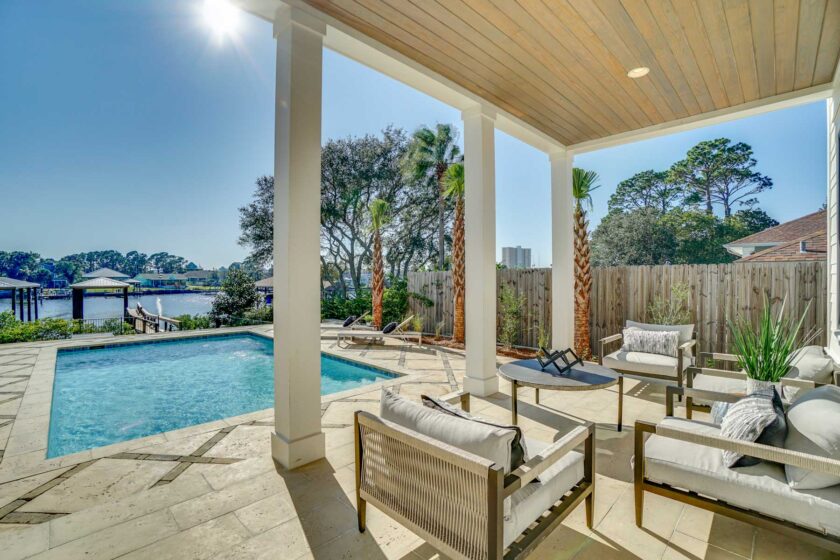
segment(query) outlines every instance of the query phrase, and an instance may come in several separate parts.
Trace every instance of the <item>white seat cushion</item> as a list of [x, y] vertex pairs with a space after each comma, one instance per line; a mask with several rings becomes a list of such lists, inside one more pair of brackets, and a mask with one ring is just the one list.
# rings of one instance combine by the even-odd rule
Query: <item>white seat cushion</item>
[[[840, 537], [840, 485], [818, 490], [794, 490], [788, 485], [783, 467], [778, 464], [764, 461], [754, 466], [739, 468], [727, 468], [723, 463], [723, 456], [720, 450], [700, 445], [652, 435], [645, 444], [646, 467], [646, 478], [680, 488], [694, 491], [706, 496], [723, 500], [732, 505], [755, 511]], [[713, 424], [668, 417], [660, 424], [676, 428], [714, 435], [720, 435], [720, 429]]]
[[[509, 546], [529, 525], [535, 521], [567, 492], [577, 484], [584, 476], [584, 454], [573, 451], [567, 454], [540, 474], [538, 482], [529, 483], [512, 495], [506, 502], [504, 524], [504, 547]], [[526, 446], [530, 457], [537, 455], [551, 444], [525, 438]]]
[[[729, 394], [744, 394], [746, 390], [746, 379], [735, 379], [727, 377], [723, 377], [712, 374], [701, 373], [695, 376], [692, 383], [694, 389], [724, 393]], [[693, 404], [711, 406], [712, 402], [703, 399], [693, 398]]]
[[[676, 378], [676, 373], [678, 360], [676, 357], [638, 352], [626, 352], [622, 350], [618, 350], [602, 358], [602, 362], [605, 367], [642, 374], [646, 373], [651, 374], [672, 377]], [[683, 364], [683, 370], [691, 365], [691, 359], [684, 359]]]

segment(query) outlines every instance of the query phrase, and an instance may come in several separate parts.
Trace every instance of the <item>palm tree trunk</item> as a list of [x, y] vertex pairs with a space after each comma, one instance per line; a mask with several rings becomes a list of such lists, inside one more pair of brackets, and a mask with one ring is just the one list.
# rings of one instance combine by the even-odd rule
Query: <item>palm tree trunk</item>
[[378, 230], [374, 232], [372, 291], [373, 321], [375, 328], [382, 329], [383, 315], [382, 305], [384, 289], [384, 272], [382, 258], [381, 238]]
[[462, 197], [456, 201], [455, 218], [453, 229], [453, 244], [452, 253], [454, 304], [454, 316], [453, 339], [457, 342], [464, 342], [465, 338], [465, 252], [464, 245], [465, 241], [464, 218], [464, 201]]
[[576, 351], [581, 358], [588, 359], [591, 355], [589, 318], [590, 312], [591, 283], [590, 250], [588, 235], [588, 224], [585, 211], [578, 205], [575, 210], [574, 217], [574, 267], [575, 289], [575, 311], [574, 315], [575, 327], [574, 343]]
[[445, 207], [446, 203], [445, 188], [443, 181], [444, 175], [446, 171], [446, 166], [442, 165], [438, 165], [436, 172], [439, 193], [438, 208], [438, 264], [439, 270], [444, 270], [446, 262], [445, 259]]

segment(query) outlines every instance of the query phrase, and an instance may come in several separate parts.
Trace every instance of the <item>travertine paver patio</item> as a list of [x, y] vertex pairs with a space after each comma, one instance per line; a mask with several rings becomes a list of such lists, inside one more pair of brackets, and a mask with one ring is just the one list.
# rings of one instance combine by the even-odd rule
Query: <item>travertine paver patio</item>
[[[292, 472], [280, 471], [271, 460], [269, 438], [273, 420], [271, 410], [158, 435], [47, 462], [38, 444], [26, 445], [28, 434], [38, 441], [49, 420], [30, 413], [43, 411], [45, 381], [30, 387], [41, 354], [52, 352], [57, 343], [0, 346], [0, 448], [5, 450], [0, 467], [0, 558], [152, 558], [158, 559], [231, 558], [399, 558], [408, 560], [435, 557], [435, 551], [420, 539], [371, 507], [368, 511], [368, 532], [359, 535], [355, 525], [354, 498], [352, 412], [358, 409], [377, 411], [380, 388], [322, 400], [322, 418], [327, 444], [327, 458]], [[584, 393], [543, 393], [541, 406], [534, 406], [531, 390], [521, 390], [520, 423], [529, 437], [550, 440], [582, 419], [598, 422], [596, 525], [592, 532], [585, 527], [581, 507], [535, 551], [534, 558], [754, 559], [831, 558], [829, 552], [653, 495], [646, 496], [645, 529], [634, 527], [630, 463], [634, 420], [659, 420], [664, 413], [662, 388], [658, 384], [628, 380], [625, 386], [624, 432], [614, 431], [615, 389]], [[417, 398], [422, 393], [441, 395], [460, 386], [465, 371], [462, 355], [434, 348], [409, 348], [394, 344], [340, 349], [330, 340], [323, 340], [323, 350], [412, 375], [393, 382], [401, 394]], [[499, 393], [490, 398], [472, 400], [474, 413], [509, 422], [509, 385], [503, 382]]]

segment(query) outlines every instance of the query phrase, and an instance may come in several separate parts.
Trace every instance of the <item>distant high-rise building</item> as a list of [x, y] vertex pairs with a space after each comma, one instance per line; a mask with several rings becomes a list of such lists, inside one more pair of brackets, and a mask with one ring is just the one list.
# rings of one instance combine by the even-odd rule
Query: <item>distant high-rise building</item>
[[502, 247], [502, 264], [509, 268], [531, 268], [531, 249], [519, 246], [515, 247]]

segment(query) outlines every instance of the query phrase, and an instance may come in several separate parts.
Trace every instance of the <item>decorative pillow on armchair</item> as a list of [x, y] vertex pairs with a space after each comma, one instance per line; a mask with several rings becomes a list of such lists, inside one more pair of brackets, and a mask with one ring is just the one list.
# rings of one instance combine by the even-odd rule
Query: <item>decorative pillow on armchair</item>
[[[774, 387], [771, 395], [760, 393], [756, 393], [745, 396], [729, 406], [721, 423], [721, 436], [749, 442], [755, 442], [776, 447], [784, 447], [787, 428], [782, 401]], [[730, 467], [743, 467], [755, 465], [762, 461], [758, 458], [742, 455], [733, 451], [722, 451], [724, 464]]]
[[[627, 320], [625, 324], [626, 328], [631, 328], [635, 327], [647, 331], [677, 331], [679, 334], [679, 344], [682, 344], [691, 340], [694, 334], [694, 324], [676, 325], [660, 325], [647, 323], [643, 323], [630, 320]], [[692, 355], [692, 348], [685, 349], [685, 355], [691, 357]]]
[[659, 331], [645, 330], [635, 327], [631, 327], [623, 330], [623, 340], [622, 351], [627, 352], [637, 352], [677, 357], [679, 342], [679, 331]]
[[[789, 429], [785, 443], [785, 449], [840, 460], [840, 387], [833, 385], [824, 385], [808, 392], [801, 397], [788, 409], [787, 418]], [[788, 482], [791, 487], [798, 490], [816, 490], [840, 484], [840, 478], [827, 473], [786, 465], [785, 470]]]

